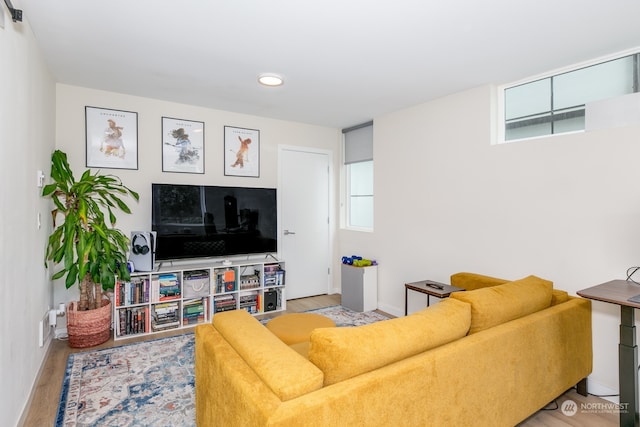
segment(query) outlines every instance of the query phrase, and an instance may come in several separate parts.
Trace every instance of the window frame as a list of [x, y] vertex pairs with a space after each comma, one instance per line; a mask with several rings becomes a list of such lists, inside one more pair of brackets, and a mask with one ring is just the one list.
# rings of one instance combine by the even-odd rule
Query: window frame
[[[627, 50], [564, 67], [516, 81], [497, 86], [496, 95], [496, 119], [494, 122], [497, 127], [495, 134], [494, 145], [504, 144], [541, 139], [584, 132], [584, 129], [519, 138], [506, 140], [506, 130], [507, 126], [506, 111], [506, 90], [546, 79], [550, 79], [556, 77], [572, 72], [623, 58], [629, 56], [637, 55], [636, 67], [633, 84], [635, 93], [640, 91], [640, 47]], [[552, 105], [549, 112], [553, 117], [554, 111], [575, 110], [576, 106], [569, 108], [559, 108], [554, 110]]]
[[[345, 183], [345, 200], [344, 202], [345, 210], [344, 224], [346, 229], [352, 230], [372, 232], [374, 227], [374, 191], [375, 187], [373, 182], [374, 178], [374, 160], [368, 160], [370, 161], [345, 164], [343, 165], [344, 169]], [[351, 192], [351, 166], [361, 163], [370, 163], [371, 163], [371, 181], [372, 194], [352, 196]], [[356, 225], [351, 223], [352, 202], [355, 197], [365, 197], [370, 198], [372, 202], [371, 219], [371, 227]]]
[[[353, 231], [374, 232], [374, 214], [375, 192], [374, 180], [375, 170], [374, 172], [375, 164], [373, 156], [373, 120], [348, 128], [342, 130], [342, 150], [341, 173], [341, 228]], [[353, 197], [351, 193], [351, 166], [357, 164], [367, 162], [371, 162], [371, 194], [364, 197], [371, 197], [371, 227], [356, 225], [351, 224], [352, 203]], [[347, 133], [368, 127], [372, 128], [371, 129], [369, 152], [355, 151], [351, 151], [349, 156], [347, 153]], [[361, 144], [363, 140], [356, 136], [355, 144]]]

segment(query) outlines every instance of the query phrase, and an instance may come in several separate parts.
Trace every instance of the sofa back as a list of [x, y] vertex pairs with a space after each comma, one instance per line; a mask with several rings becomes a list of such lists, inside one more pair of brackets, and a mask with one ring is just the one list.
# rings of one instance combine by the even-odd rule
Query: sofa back
[[450, 280], [451, 285], [462, 288], [466, 290], [472, 290], [499, 285], [509, 282], [509, 280], [468, 272], [459, 272], [451, 275]]
[[310, 339], [309, 360], [324, 372], [324, 386], [334, 384], [407, 358], [458, 339], [550, 307], [554, 296], [552, 282], [533, 276], [514, 281], [507, 281], [486, 276], [473, 275], [474, 280], [491, 284], [487, 286], [477, 286], [474, 290], [452, 293], [450, 297], [432, 306], [407, 316], [357, 327], [335, 328], [319, 328], [313, 331]]
[[471, 304], [471, 326], [468, 334], [473, 334], [497, 325], [510, 321], [547, 308], [551, 305], [553, 284], [549, 281], [532, 275], [522, 279], [493, 286], [481, 288], [470, 291], [455, 292], [451, 294], [450, 298]]
[[309, 360], [321, 369], [324, 374], [324, 385], [330, 385], [376, 369], [456, 340], [467, 335], [471, 322], [471, 305], [459, 301], [448, 299], [411, 315], [356, 327], [326, 328], [319, 328], [311, 332], [309, 354]]

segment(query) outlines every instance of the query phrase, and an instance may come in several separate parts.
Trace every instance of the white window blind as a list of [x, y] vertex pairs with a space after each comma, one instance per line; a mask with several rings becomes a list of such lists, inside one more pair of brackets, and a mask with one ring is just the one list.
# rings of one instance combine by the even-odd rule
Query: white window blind
[[343, 129], [344, 139], [344, 164], [349, 164], [373, 160], [373, 122], [369, 122], [363, 124], [351, 127], [352, 128]]

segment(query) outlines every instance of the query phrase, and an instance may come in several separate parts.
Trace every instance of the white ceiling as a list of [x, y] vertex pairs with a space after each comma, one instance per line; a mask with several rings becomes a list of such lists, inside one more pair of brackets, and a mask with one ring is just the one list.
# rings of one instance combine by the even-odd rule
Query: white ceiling
[[[74, 0], [12, 0], [14, 7], [24, 10], [23, 20], [29, 23], [57, 82], [212, 108], [339, 128], [351, 126], [393, 111], [481, 85], [506, 83], [583, 61], [640, 46], [640, 0], [335, 0], [313, 1], [290, 0], [114, 0], [104, 1]], [[285, 77], [285, 85], [274, 89], [260, 86], [256, 80], [259, 73], [276, 72]], [[24, 25], [6, 20], [5, 25]]]

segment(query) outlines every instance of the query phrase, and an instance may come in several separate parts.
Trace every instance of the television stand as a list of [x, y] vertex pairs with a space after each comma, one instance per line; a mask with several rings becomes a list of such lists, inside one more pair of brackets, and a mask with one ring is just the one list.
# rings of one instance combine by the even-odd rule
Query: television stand
[[200, 264], [187, 264], [179, 266], [169, 265], [162, 266], [151, 272], [133, 272], [129, 281], [117, 280], [114, 292], [113, 315], [115, 340], [123, 339], [162, 332], [171, 329], [180, 329], [210, 322], [215, 314], [230, 310], [245, 310], [254, 315], [286, 310], [285, 281], [285, 265], [284, 261], [259, 260], [255, 259], [238, 261], [212, 261]]

